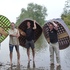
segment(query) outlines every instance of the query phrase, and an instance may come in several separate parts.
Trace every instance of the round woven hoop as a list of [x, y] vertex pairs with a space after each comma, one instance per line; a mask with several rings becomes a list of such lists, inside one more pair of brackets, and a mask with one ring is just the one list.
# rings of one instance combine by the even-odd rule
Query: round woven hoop
[[[31, 27], [35, 26], [34, 25], [34, 21], [32, 19], [26, 18], [28, 19], [24, 19], [22, 23], [18, 26], [18, 30], [19, 29], [22, 31], [26, 30], [27, 26], [27, 22], [30, 22], [31, 23]], [[39, 37], [40, 37], [42, 33], [42, 29], [40, 25], [39, 26], [38, 22], [36, 22], [37, 29], [35, 29], [35, 38], [34, 42], [36, 42]], [[20, 45], [23, 47], [25, 47], [26, 39], [26, 37], [20, 34], [19, 41]]]
[[49, 39], [49, 35], [48, 30], [49, 32], [48, 24], [53, 21], [57, 24], [58, 24], [58, 36], [59, 48], [60, 50], [63, 49], [67, 48], [70, 44], [70, 32], [67, 26], [62, 19], [53, 19], [48, 21], [47, 21], [45, 25], [43, 27], [43, 32], [45, 37], [48, 42], [50, 42]]

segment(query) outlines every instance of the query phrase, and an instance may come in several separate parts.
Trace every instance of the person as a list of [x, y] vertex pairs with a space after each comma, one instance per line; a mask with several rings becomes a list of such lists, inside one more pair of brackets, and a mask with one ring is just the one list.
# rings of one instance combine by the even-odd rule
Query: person
[[20, 64], [20, 59], [19, 46], [19, 42], [18, 38], [20, 35], [18, 29], [15, 28], [15, 25], [13, 21], [11, 24], [11, 29], [9, 31], [9, 38], [10, 36], [9, 44], [10, 56], [10, 63], [12, 66], [12, 54], [14, 46], [15, 46], [15, 47], [17, 54], [17, 63]]
[[56, 55], [57, 67], [60, 66], [60, 59], [59, 48], [58, 37], [57, 33], [58, 29], [58, 25], [56, 23], [52, 22], [53, 23], [49, 23], [49, 34], [50, 46], [49, 48], [50, 52], [50, 64], [52, 65], [53, 64], [54, 66], [54, 51]]
[[34, 32], [36, 28], [36, 24], [34, 19], [34, 27], [32, 29], [31, 24], [28, 20], [27, 25], [27, 26], [26, 30], [24, 30], [26, 37], [26, 44], [25, 45], [27, 49], [28, 61], [29, 63], [30, 61], [30, 46], [32, 50], [33, 60], [34, 62], [35, 58], [35, 51], [34, 40], [35, 32]]

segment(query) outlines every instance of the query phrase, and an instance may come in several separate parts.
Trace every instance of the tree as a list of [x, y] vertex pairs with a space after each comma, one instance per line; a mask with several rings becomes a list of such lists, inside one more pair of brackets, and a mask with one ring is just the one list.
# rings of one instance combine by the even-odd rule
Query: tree
[[65, 3], [64, 11], [62, 15], [61, 16], [61, 17], [68, 26], [70, 29], [70, 0], [67, 0]]
[[24, 20], [22, 19], [29, 18], [33, 19], [40, 23], [40, 25], [43, 25], [45, 21], [45, 17], [47, 16], [47, 12], [46, 14], [47, 10], [46, 7], [39, 5], [31, 3], [29, 5], [28, 3], [27, 9], [22, 8], [21, 11], [20, 15], [17, 17], [16, 25], [18, 25]]

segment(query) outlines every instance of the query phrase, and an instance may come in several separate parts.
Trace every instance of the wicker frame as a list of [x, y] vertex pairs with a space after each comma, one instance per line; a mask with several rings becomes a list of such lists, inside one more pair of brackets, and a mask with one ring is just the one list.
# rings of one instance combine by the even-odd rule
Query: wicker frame
[[[28, 21], [31, 23], [31, 27], [33, 27], [33, 20], [28, 18], [26, 19], [24, 19], [22, 23], [18, 26], [18, 29], [21, 29], [18, 31], [24, 31], [27, 27], [27, 25], [26, 25]], [[39, 37], [40, 37], [42, 33], [42, 29], [40, 25], [39, 26], [38, 22], [36, 22], [37, 29], [35, 31], [35, 38], [34, 42], [36, 42]], [[20, 32], [19, 42], [22, 47], [25, 47], [26, 40], [25, 36], [21, 35], [21, 34]]]
[[54, 21], [57, 25], [58, 23], [59, 28], [58, 26], [58, 36], [59, 48], [60, 50], [63, 49], [67, 48], [70, 44], [70, 32], [67, 26], [62, 19], [53, 19], [48, 21], [47, 21], [45, 25], [43, 27], [43, 32], [45, 37], [48, 42], [50, 42], [49, 39], [48, 28], [49, 30], [48, 25], [48, 23]]

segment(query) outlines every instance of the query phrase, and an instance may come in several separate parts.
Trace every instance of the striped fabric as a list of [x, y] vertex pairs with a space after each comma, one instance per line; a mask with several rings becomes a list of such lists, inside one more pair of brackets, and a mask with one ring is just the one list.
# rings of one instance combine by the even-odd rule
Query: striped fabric
[[[8, 18], [2, 15], [0, 15], [0, 26], [3, 30], [4, 29], [3, 33], [5, 31], [8, 35], [8, 31], [10, 28], [10, 22]], [[5, 38], [9, 35], [6, 36], [2, 34], [2, 36], [0, 36], [0, 43], [5, 40]]]

